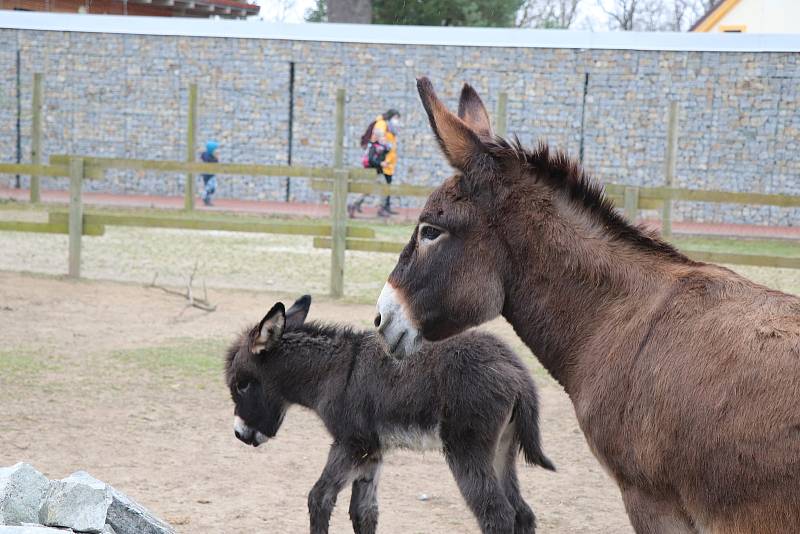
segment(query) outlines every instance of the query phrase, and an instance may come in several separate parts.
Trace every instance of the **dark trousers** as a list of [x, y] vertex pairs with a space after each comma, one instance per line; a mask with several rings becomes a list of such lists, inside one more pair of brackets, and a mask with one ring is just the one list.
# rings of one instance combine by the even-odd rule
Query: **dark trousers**
[[[387, 195], [384, 202], [384, 206], [387, 210], [390, 208], [391, 196]], [[391, 185], [393, 177], [393, 175], [391, 175], [383, 174], [385, 180], [387, 184], [387, 185]]]

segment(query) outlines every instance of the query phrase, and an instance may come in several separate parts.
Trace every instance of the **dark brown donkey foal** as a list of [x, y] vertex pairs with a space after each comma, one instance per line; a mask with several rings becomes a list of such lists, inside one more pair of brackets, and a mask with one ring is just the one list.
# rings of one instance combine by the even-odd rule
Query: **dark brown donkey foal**
[[656, 236], [627, 222], [616, 213], [600, 188], [586, 177], [576, 163], [542, 145], [531, 151], [493, 135], [485, 108], [472, 87], [463, 87], [457, 116], [446, 110], [426, 78], [417, 84], [434, 133], [457, 174], [444, 182], [428, 199], [415, 232], [396, 265], [379, 300], [380, 330], [396, 354], [413, 352], [419, 338], [440, 339], [502, 314], [571, 397], [579, 423], [593, 452], [619, 485], [631, 521], [637, 533], [783, 534], [800, 532], [800, 299], [751, 282], [725, 268], [692, 261]]
[[308, 498], [312, 533], [326, 533], [338, 493], [346, 483], [353, 482], [349, 512], [356, 534], [372, 534], [377, 529], [377, 483], [383, 455], [389, 448], [442, 449], [462, 494], [485, 534], [534, 533], [535, 516], [521, 496], [517, 481], [515, 460], [521, 448], [527, 462], [553, 469], [540, 447], [536, 390], [526, 367], [504, 343], [486, 334], [470, 332], [441, 343], [423, 345], [414, 361], [400, 362], [388, 355], [376, 334], [305, 322], [311, 299], [305, 295], [287, 313], [278, 302], [256, 326], [242, 335], [228, 350], [225, 375], [235, 404], [235, 435], [243, 442], [257, 446], [276, 435], [288, 406], [296, 403], [317, 412], [334, 439], [324, 471]]

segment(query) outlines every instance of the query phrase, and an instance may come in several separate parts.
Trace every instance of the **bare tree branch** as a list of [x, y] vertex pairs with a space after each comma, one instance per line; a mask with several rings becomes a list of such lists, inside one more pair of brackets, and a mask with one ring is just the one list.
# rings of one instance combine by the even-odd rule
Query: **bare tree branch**
[[607, 15], [609, 28], [614, 30], [631, 31], [673, 31], [680, 32], [685, 31], [706, 12], [709, 5], [713, 5], [714, 0], [597, 0], [598, 4]]
[[517, 27], [526, 27], [556, 29], [567, 29], [575, 22], [579, 6], [583, 0], [525, 0], [518, 13], [517, 22]]
[[186, 292], [174, 290], [157, 284], [156, 283], [159, 274], [155, 272], [152, 282], [144, 287], [159, 289], [168, 294], [179, 296], [187, 300], [187, 304], [178, 316], [180, 316], [189, 308], [197, 308], [208, 312], [212, 312], [216, 310], [217, 306], [212, 304], [208, 301], [205, 280], [203, 281], [204, 299], [194, 298], [193, 291], [193, 283], [198, 267], [198, 262], [196, 261], [193, 269], [188, 279]]

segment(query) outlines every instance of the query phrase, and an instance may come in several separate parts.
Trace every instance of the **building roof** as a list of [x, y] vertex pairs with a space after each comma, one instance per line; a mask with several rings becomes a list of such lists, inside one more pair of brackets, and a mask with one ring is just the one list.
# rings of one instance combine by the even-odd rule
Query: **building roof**
[[[681, 33], [673, 32], [588, 32], [565, 30], [548, 30], [442, 27], [423, 27], [335, 24], [282, 24], [251, 20], [226, 20], [67, 14], [38, 12], [0, 11], [0, 28], [101, 33], [179, 36], [193, 36], [356, 43], [523, 48], [551, 48], [619, 50], [708, 51], [733, 52], [800, 52], [800, 39], [795, 35], [771, 34]], [[218, 4], [224, 0], [212, 0]]]
[[690, 32], [703, 32], [707, 31], [738, 3], [741, 1], [739, 0], [720, 0], [715, 4], [697, 21], [689, 29]]
[[260, 6], [249, 3], [244, 0], [240, 1], [236, 0], [127, 0], [129, 4], [134, 4], [158, 6], [163, 6], [180, 16], [195, 17], [210, 17], [216, 15], [225, 18], [239, 18], [256, 15], [260, 12]]

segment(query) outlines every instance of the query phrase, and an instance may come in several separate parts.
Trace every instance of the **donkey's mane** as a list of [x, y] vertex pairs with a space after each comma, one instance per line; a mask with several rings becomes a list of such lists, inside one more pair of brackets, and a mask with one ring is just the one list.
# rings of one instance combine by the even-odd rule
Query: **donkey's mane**
[[[366, 332], [357, 330], [350, 326], [316, 321], [308, 321], [299, 326], [288, 327], [283, 335], [290, 335], [293, 333], [299, 332], [306, 336], [316, 336], [330, 338], [342, 336], [349, 338], [363, 336]], [[246, 342], [258, 324], [245, 328], [228, 347], [225, 357], [225, 369], [227, 373], [231, 369], [234, 359], [242, 344]]]
[[357, 330], [351, 326], [334, 323], [315, 321], [308, 321], [295, 328], [287, 329], [287, 333], [301, 332], [305, 335], [319, 336], [329, 338], [342, 336], [345, 337], [356, 337], [364, 334], [364, 332]]
[[536, 180], [540, 180], [552, 189], [565, 192], [568, 199], [590, 215], [612, 238], [627, 242], [640, 249], [656, 253], [683, 262], [691, 261], [670, 244], [662, 240], [657, 234], [642, 227], [630, 223], [618, 213], [601, 184], [586, 174], [579, 163], [560, 150], [551, 150], [548, 144], [540, 141], [534, 150], [525, 149], [515, 135], [512, 141], [496, 136], [489, 145], [489, 150], [500, 159], [511, 159], [521, 166], [524, 174]]

